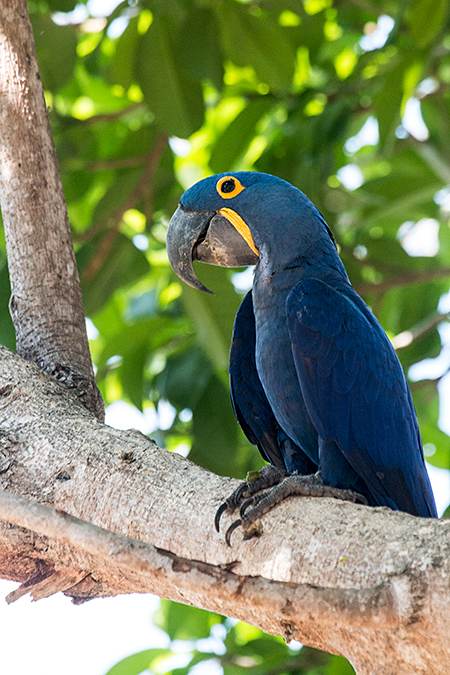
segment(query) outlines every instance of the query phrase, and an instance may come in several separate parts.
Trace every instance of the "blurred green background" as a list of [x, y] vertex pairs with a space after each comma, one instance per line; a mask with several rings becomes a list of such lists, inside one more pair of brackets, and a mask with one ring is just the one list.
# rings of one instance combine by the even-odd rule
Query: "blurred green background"
[[[293, 183], [308, 195], [324, 215], [335, 236], [351, 281], [374, 311], [393, 340], [410, 381], [428, 462], [442, 469], [450, 468], [450, 438], [438, 425], [440, 392], [448, 385], [450, 330], [448, 325], [450, 264], [450, 37], [448, 0], [129, 0], [118, 3], [113, 0], [30, 0], [29, 4], [45, 93], [60, 164], [80, 273], [98, 383], [109, 409], [108, 420], [139, 427], [164, 447], [183, 454], [216, 473], [240, 477], [262, 465], [258, 452], [247, 443], [234, 418], [228, 393], [227, 364], [233, 317], [245, 290], [251, 283], [251, 273], [198, 266], [198, 276], [217, 296], [207, 296], [180, 284], [170, 269], [165, 252], [166, 226], [184, 189], [210, 173], [246, 169], [270, 172]], [[187, 666], [170, 668], [171, 649], [136, 654], [110, 671], [110, 675], [134, 675], [142, 672], [199, 673], [202, 660], [206, 671], [229, 675], [344, 674], [354, 672], [346, 660], [306, 648], [289, 647], [251, 627], [164, 601], [156, 619], [173, 641], [186, 640], [193, 658]], [[0, 342], [14, 348], [14, 335], [7, 308], [9, 289], [3, 232], [0, 239]], [[440, 495], [441, 504], [450, 502], [450, 495]], [[202, 642], [212, 632], [211, 644]]]

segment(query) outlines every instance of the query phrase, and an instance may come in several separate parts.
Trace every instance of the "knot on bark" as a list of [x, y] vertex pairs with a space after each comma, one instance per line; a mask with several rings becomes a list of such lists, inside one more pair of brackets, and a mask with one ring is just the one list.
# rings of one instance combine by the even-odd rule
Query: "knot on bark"
[[69, 367], [61, 364], [56, 364], [49, 372], [56, 379], [75, 393], [77, 397], [84, 406], [101, 421], [104, 421], [104, 403], [100, 392], [93, 378], [89, 378], [76, 372]]

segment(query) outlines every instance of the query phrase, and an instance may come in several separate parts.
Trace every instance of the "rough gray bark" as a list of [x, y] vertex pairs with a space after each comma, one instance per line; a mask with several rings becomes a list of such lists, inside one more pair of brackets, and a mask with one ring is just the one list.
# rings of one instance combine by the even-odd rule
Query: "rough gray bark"
[[6, 239], [12, 293], [10, 308], [16, 334], [17, 352], [27, 359], [36, 362], [42, 370], [55, 376], [77, 391], [80, 398], [98, 417], [103, 418], [103, 403], [95, 383], [89, 351], [81, 293], [61, 180], [39, 73], [32, 31], [25, 0], [1, 0], [0, 10], [0, 200]]
[[[38, 598], [62, 589], [79, 602], [86, 598], [130, 592], [150, 592], [243, 619], [270, 632], [348, 657], [360, 675], [438, 675], [450, 669], [450, 523], [421, 519], [404, 514], [325, 499], [292, 498], [264, 517], [262, 538], [244, 542], [236, 532], [232, 550], [213, 529], [214, 510], [238, 483], [215, 476], [177, 455], [157, 448], [154, 443], [139, 433], [117, 431], [99, 423], [61, 385], [40, 373], [33, 365], [0, 348], [0, 487], [59, 510], [60, 514], [21, 502], [17, 507], [0, 493], [0, 574], [27, 583], [12, 599], [28, 589]], [[82, 524], [61, 512], [67, 512], [87, 522]]]

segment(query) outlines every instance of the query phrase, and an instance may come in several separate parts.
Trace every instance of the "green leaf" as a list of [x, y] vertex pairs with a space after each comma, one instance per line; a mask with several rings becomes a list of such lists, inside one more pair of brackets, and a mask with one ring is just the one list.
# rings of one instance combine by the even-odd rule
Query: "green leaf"
[[[204, 652], [194, 651], [191, 659], [187, 665], [182, 668], [176, 668], [167, 675], [188, 675], [193, 672], [193, 668], [196, 664], [203, 663], [206, 661], [214, 661], [214, 670], [216, 670], [217, 666], [220, 662], [215, 653], [211, 652]], [[206, 666], [204, 665], [202, 669], [205, 673], [209, 671], [205, 671]]]
[[281, 663], [292, 656], [288, 647], [284, 642], [278, 641], [262, 633], [261, 636], [255, 639], [251, 639], [247, 642], [243, 644], [237, 644], [235, 648], [235, 653], [251, 657], [259, 657], [259, 661], [263, 663], [265, 667], [269, 667], [278, 663]]
[[274, 98], [270, 96], [261, 96], [250, 101], [249, 103], [228, 126], [218, 139], [212, 151], [209, 164], [214, 172], [218, 173], [231, 170], [239, 158], [247, 149], [255, 134], [255, 126], [261, 118], [270, 108], [274, 102]]
[[410, 28], [413, 37], [419, 47], [427, 47], [435, 38], [445, 25], [447, 20], [449, 8], [448, 0], [414, 0], [406, 15], [406, 20]]
[[94, 105], [94, 110], [96, 114], [117, 112], [125, 109], [130, 106], [130, 101], [124, 96], [122, 91], [117, 91], [102, 77], [96, 74], [92, 74], [84, 67], [77, 67], [76, 76], [83, 95], [91, 99]]
[[417, 412], [419, 424], [423, 445], [430, 444], [436, 448], [435, 452], [430, 456], [426, 456], [426, 460], [431, 464], [440, 468], [448, 469], [450, 465], [450, 437], [438, 428], [439, 408], [439, 397], [435, 381], [425, 381], [412, 384], [412, 392], [414, 404]]
[[[120, 356], [122, 361], [117, 371], [117, 375], [122, 386], [123, 392], [137, 408], [142, 409], [142, 399], [144, 391], [145, 369], [146, 362], [155, 351], [163, 345], [174, 340], [179, 341], [186, 331], [186, 323], [184, 319], [177, 320], [172, 317], [159, 315], [128, 325], [116, 320], [116, 326], [114, 331], [108, 338], [106, 345], [96, 359], [96, 364], [101, 376], [109, 359], [115, 356]], [[95, 324], [105, 334], [103, 327], [114, 312], [108, 305], [102, 313], [100, 322], [96, 317]]]
[[223, 622], [223, 617], [217, 614], [186, 605], [162, 599], [160, 609], [155, 613], [153, 618], [155, 625], [165, 631], [169, 636], [171, 640], [195, 640], [209, 637], [212, 625]]
[[327, 675], [354, 675], [355, 671], [349, 662], [342, 656], [333, 655], [330, 657], [330, 661], [327, 672]]
[[49, 6], [53, 12], [69, 12], [73, 10], [78, 3], [79, 5], [79, 0], [47, 0]]
[[143, 396], [144, 368], [148, 355], [149, 333], [143, 331], [140, 325], [141, 330], [139, 332], [138, 339], [136, 339], [136, 330], [131, 332], [133, 341], [128, 343], [123, 358], [118, 374], [124, 394], [137, 409], [143, 410]]
[[219, 475], [234, 475], [238, 469], [239, 461], [237, 457], [238, 453], [238, 425], [233, 412], [228, 387], [219, 380], [215, 375], [210, 381], [193, 412], [193, 443], [189, 458], [196, 463]]
[[41, 78], [45, 89], [56, 92], [68, 82], [73, 73], [77, 57], [76, 52], [77, 40], [74, 26], [60, 26], [56, 24], [49, 17], [33, 15], [32, 21]]
[[126, 202], [135, 188], [142, 174], [142, 169], [134, 169], [124, 172], [119, 172], [120, 180], [116, 180], [97, 204], [92, 215], [92, 221], [96, 222], [107, 218], [115, 213], [119, 212], [121, 208]]
[[211, 10], [205, 7], [193, 7], [180, 29], [178, 38], [179, 44], [179, 55], [187, 71], [194, 80], [199, 81], [209, 80], [218, 90], [222, 89], [224, 72], [223, 57], [221, 50], [219, 28], [216, 16]]
[[83, 296], [85, 311], [88, 316], [93, 316], [99, 311], [117, 289], [123, 286], [130, 286], [149, 270], [149, 264], [144, 254], [136, 248], [132, 242], [119, 232], [108, 249], [101, 262], [101, 266], [92, 273], [88, 279], [84, 279], [83, 272], [96, 256], [101, 255], [101, 244], [108, 237], [108, 233], [102, 237], [98, 237], [81, 247], [77, 253], [77, 260], [82, 281]]
[[414, 95], [415, 90], [420, 81], [420, 80], [424, 65], [422, 61], [417, 60], [412, 62], [410, 66], [405, 69], [403, 85], [403, 96], [401, 113], [404, 114], [406, 104], [409, 98]]
[[227, 57], [235, 64], [242, 67], [253, 66], [259, 78], [275, 92], [282, 92], [291, 88], [295, 64], [295, 52], [287, 36], [289, 32], [283, 27], [272, 21], [263, 14], [257, 15], [251, 12], [248, 6], [242, 5], [232, 0], [228, 0], [217, 6], [223, 44]]
[[355, 203], [359, 195], [364, 202], [362, 216], [362, 221], [369, 230], [375, 224], [382, 225], [384, 231], [392, 237], [396, 236], [399, 226], [407, 220], [417, 221], [422, 217], [436, 217], [438, 211], [434, 198], [435, 193], [444, 185], [443, 180], [437, 176], [416, 152], [410, 148], [402, 148], [401, 152], [394, 156], [383, 175], [366, 181], [353, 197]]
[[374, 97], [374, 103], [376, 116], [379, 128], [380, 143], [383, 147], [388, 141], [392, 142], [395, 129], [400, 123], [400, 117], [401, 105], [403, 98], [403, 87], [405, 64], [401, 59], [393, 64], [383, 78], [383, 83], [381, 89]]
[[138, 295], [134, 295], [130, 298], [129, 303], [128, 310], [126, 314], [126, 320], [132, 322], [142, 319], [155, 316], [159, 311], [157, 291], [155, 287], [152, 287], [151, 290], [145, 292]]
[[[97, 157], [104, 160], [115, 159], [126, 159], [139, 158], [141, 163], [126, 169], [116, 169], [117, 182], [115, 186], [116, 199], [112, 190], [104, 199], [115, 207], [104, 211], [99, 217], [106, 215], [112, 210], [121, 205], [120, 198], [121, 193], [124, 199], [128, 197], [142, 173], [144, 163], [143, 156], [150, 152], [158, 136], [158, 132], [154, 124], [149, 122], [149, 112], [142, 106], [124, 113], [125, 125], [119, 124], [108, 125], [106, 133], [97, 133], [97, 140], [98, 146], [96, 150]], [[129, 174], [134, 178], [127, 179]], [[84, 150], [82, 145], [79, 152]]]
[[222, 376], [227, 373], [230, 344], [235, 315], [242, 299], [235, 291], [228, 277], [229, 271], [204, 264], [197, 264], [199, 275], [206, 286], [215, 292], [215, 296], [200, 292], [184, 285], [182, 297], [184, 308], [195, 327], [198, 342], [215, 367], [218, 374]]
[[[249, 669], [247, 666], [243, 666], [232, 663], [225, 663], [223, 666], [223, 675], [247, 675]], [[252, 675], [261, 675], [261, 671], [256, 667], [252, 665]]]
[[146, 33], [141, 37], [137, 57], [137, 76], [146, 101], [150, 109], [154, 113], [156, 122], [160, 129], [171, 135], [182, 137], [187, 137], [200, 127], [203, 121], [203, 101], [201, 84], [189, 75], [179, 56], [179, 45], [176, 40], [176, 34], [166, 16], [155, 15], [152, 24]]
[[199, 347], [195, 346], [168, 359], [166, 367], [158, 377], [157, 384], [160, 395], [168, 400], [178, 409], [188, 408], [195, 409], [213, 374], [211, 364]]
[[137, 29], [139, 17], [132, 17], [126, 29], [117, 41], [116, 48], [112, 61], [109, 76], [111, 81], [120, 84], [126, 89], [132, 84], [135, 78], [135, 68], [136, 52], [139, 40], [139, 34]]
[[385, 328], [392, 333], [396, 334], [410, 329], [420, 322], [427, 318], [435, 312], [440, 297], [443, 291], [439, 288], [439, 284], [431, 284], [412, 285], [405, 288], [400, 286], [390, 289], [386, 294], [383, 301], [381, 312], [379, 312], [380, 320]]
[[167, 649], [150, 649], [132, 655], [120, 661], [111, 668], [105, 675], [139, 675], [150, 668], [153, 662], [157, 660], [159, 661], [172, 656], [171, 650]]

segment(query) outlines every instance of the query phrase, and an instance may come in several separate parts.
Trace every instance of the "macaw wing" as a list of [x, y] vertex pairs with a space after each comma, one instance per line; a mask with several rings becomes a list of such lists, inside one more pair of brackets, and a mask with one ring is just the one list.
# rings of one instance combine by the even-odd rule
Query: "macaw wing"
[[309, 474], [317, 472], [317, 467], [282, 429], [277, 422], [257, 372], [255, 356], [256, 335], [252, 296], [250, 291], [242, 302], [236, 316], [230, 353], [230, 362], [229, 369], [231, 398], [235, 414], [246, 436], [251, 443], [257, 446], [264, 459], [278, 468], [286, 469], [284, 457], [288, 455], [291, 463], [295, 457], [295, 468], [301, 474]]
[[246, 436], [251, 443], [257, 446], [264, 459], [280, 469], [285, 467], [278, 440], [278, 432], [279, 428], [262, 386], [256, 369], [255, 354], [255, 344], [256, 338], [252, 296], [250, 291], [243, 300], [236, 315], [230, 352], [230, 360], [229, 369], [231, 398], [235, 414]]
[[391, 344], [377, 320], [353, 290], [336, 290], [319, 279], [307, 278], [298, 283], [288, 296], [286, 305], [288, 322], [295, 364], [306, 406], [324, 448], [334, 447], [334, 452], [341, 452], [356, 472], [363, 480], [376, 503], [423, 516], [436, 516], [434, 500], [424, 461], [419, 431], [410, 392], [401, 366]]

